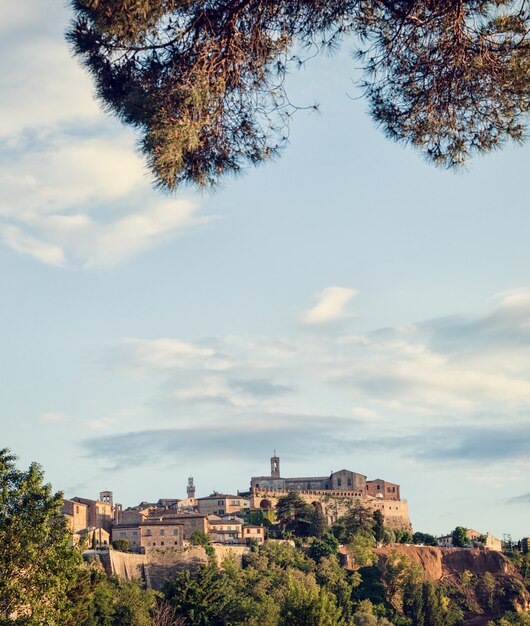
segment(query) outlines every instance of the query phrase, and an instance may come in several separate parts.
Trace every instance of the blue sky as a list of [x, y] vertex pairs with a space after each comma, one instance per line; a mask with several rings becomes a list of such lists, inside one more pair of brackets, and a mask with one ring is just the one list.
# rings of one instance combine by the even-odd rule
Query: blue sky
[[184, 497], [188, 474], [194, 475], [199, 494], [247, 488], [250, 476], [264, 474], [274, 448], [280, 453], [284, 475], [324, 474], [343, 467], [401, 484], [416, 529], [440, 534], [460, 524], [499, 535], [527, 536], [530, 501], [530, 254], [529, 147], [512, 147], [472, 162], [467, 173], [456, 174], [432, 168], [414, 151], [389, 142], [374, 128], [352, 83], [356, 71], [347, 49], [333, 59], [324, 58], [289, 79], [293, 99], [300, 105], [320, 101], [321, 114], [299, 112], [292, 125], [291, 142], [281, 159], [228, 181], [214, 194], [185, 189], [170, 197], [153, 190], [142, 159], [136, 154], [134, 133], [100, 111], [89, 78], [69, 54], [62, 37], [70, 16], [62, 2], [29, 0], [13, 6], [0, 25], [0, 138], [0, 382], [1, 440], [26, 463], [38, 459], [56, 489], [92, 498], [105, 488], [126, 505], [160, 497]]

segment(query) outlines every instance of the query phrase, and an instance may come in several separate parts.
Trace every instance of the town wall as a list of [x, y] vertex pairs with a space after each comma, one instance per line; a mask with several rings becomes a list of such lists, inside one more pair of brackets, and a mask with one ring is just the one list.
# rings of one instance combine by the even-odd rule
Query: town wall
[[[143, 554], [124, 553], [114, 550], [102, 551], [97, 554], [107, 574], [114, 575], [129, 580], [142, 579], [148, 587], [158, 590], [161, 589], [165, 580], [173, 578], [181, 570], [193, 570], [209, 561], [203, 547], [199, 546], [188, 547], [163, 550], [153, 550]], [[241, 563], [242, 555], [250, 553], [250, 548], [246, 546], [229, 546], [213, 544], [217, 561], [221, 563], [225, 558], [230, 557]], [[86, 555], [96, 553], [91, 552]]]
[[[412, 530], [408, 509], [408, 504], [407, 500], [395, 501], [390, 501], [377, 498], [364, 498], [362, 491], [347, 491], [316, 490], [297, 492], [305, 502], [312, 505], [315, 501], [320, 504], [329, 524], [333, 524], [339, 518], [347, 514], [355, 503], [359, 503], [371, 510], [380, 510], [384, 517], [385, 525], [392, 530]], [[279, 498], [286, 495], [286, 493], [265, 490], [253, 492], [251, 499], [251, 509], [257, 509], [275, 508]]]

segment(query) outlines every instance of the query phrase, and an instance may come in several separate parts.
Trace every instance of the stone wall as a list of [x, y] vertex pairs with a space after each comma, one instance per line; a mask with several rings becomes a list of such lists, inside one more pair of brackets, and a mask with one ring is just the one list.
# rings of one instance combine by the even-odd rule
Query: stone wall
[[[173, 578], [178, 571], [195, 569], [209, 560], [202, 546], [191, 546], [179, 549], [153, 550], [145, 554], [137, 554], [120, 552], [115, 550], [102, 551], [97, 553], [107, 575], [116, 575], [127, 580], [142, 579], [149, 588], [160, 590], [165, 580]], [[250, 552], [250, 548], [246, 546], [230, 546], [215, 544], [213, 545], [218, 563], [229, 556], [240, 562], [243, 555]], [[96, 554], [92, 551], [86, 553], [87, 556]]]
[[[390, 501], [377, 498], [365, 498], [360, 491], [315, 491], [298, 492], [301, 497], [309, 504], [316, 502], [320, 503], [329, 524], [333, 524], [338, 518], [346, 515], [354, 503], [360, 503], [371, 510], [380, 510], [383, 514], [385, 521], [385, 525], [394, 530], [412, 530], [408, 509], [408, 504], [407, 500], [395, 501]], [[286, 492], [260, 491], [253, 492], [251, 500], [251, 509], [275, 508], [278, 498], [286, 495]]]

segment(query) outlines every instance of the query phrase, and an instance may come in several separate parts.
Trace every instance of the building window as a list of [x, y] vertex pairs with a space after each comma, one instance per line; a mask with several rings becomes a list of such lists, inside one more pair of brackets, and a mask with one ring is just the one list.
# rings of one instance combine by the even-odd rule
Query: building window
[[121, 532], [119, 533], [120, 537], [124, 537], [126, 536], [126, 532]]
[[135, 536], [139, 535], [138, 534], [138, 531], [132, 531], [132, 535]]
[[163, 536], [165, 535], [165, 529], [160, 529], [160, 535]]
[[342, 483], [341, 480], [341, 478], [338, 478], [337, 481], [337, 485], [340, 487]]
[[350, 476], [348, 479], [348, 486], [351, 487], [352, 485], [352, 479]]
[[178, 534], [178, 530], [177, 529], [173, 529], [173, 535], [176, 536]]
[[377, 490], [380, 490], [381, 489], [381, 485], [379, 484], [377, 484]]
[[79, 506], [74, 507], [76, 508], [76, 513], [79, 513]]

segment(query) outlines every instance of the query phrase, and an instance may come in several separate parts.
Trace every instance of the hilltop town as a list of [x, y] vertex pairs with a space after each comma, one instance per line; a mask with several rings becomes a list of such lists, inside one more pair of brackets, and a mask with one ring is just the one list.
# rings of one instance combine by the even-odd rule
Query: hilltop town
[[197, 498], [193, 477], [188, 478], [186, 498], [161, 498], [155, 502], [142, 501], [138, 505], [126, 508], [114, 501], [112, 491], [101, 491], [98, 499], [76, 496], [64, 500], [62, 513], [68, 520], [76, 542], [85, 536], [91, 546], [107, 546], [118, 540], [126, 541], [131, 551], [141, 553], [154, 549], [182, 546], [196, 532], [204, 533], [215, 543], [247, 543], [252, 540], [263, 543], [265, 539], [265, 527], [261, 524], [252, 524], [253, 513], [270, 511], [275, 508], [279, 498], [290, 492], [297, 492], [306, 503], [320, 507], [330, 526], [355, 504], [360, 503], [371, 511], [381, 510], [386, 526], [395, 530], [412, 531], [407, 501], [400, 498], [400, 485], [380, 479], [368, 480], [365, 475], [345, 469], [332, 473], [328, 476], [285, 478], [280, 474], [280, 458], [275, 455], [270, 458], [270, 475], [251, 477], [249, 489], [232, 494], [214, 493]]
[[[275, 453], [270, 460], [270, 475], [250, 477], [249, 489], [231, 494], [213, 492], [206, 496], [196, 497], [196, 488], [192, 476], [188, 480], [185, 498], [161, 498], [154, 502], [142, 501], [138, 505], [126, 508], [114, 501], [112, 491], [101, 491], [98, 499], [76, 496], [63, 501], [62, 514], [67, 518], [76, 544], [84, 538], [91, 548], [104, 548], [118, 542], [132, 552], [142, 553], [184, 546], [192, 540], [194, 533], [202, 533], [211, 543], [232, 545], [253, 543], [261, 544], [265, 541], [267, 529], [263, 521], [275, 508], [280, 498], [291, 492], [296, 492], [305, 503], [319, 508], [329, 526], [359, 505], [371, 512], [380, 511], [385, 528], [402, 533], [413, 534], [407, 500], [401, 499], [401, 485], [378, 478], [369, 481], [365, 475], [346, 469], [334, 472], [327, 476], [283, 477], [280, 470], [280, 458]], [[501, 550], [501, 541], [487, 533], [470, 530], [468, 543], [472, 547], [480, 541], [482, 546], [494, 550]], [[452, 534], [438, 538], [438, 545], [445, 547], [453, 547]]]

